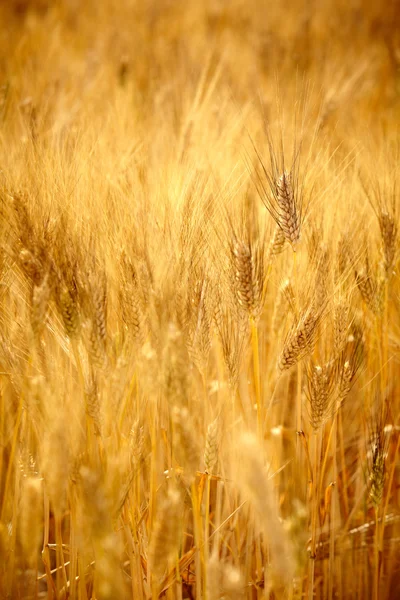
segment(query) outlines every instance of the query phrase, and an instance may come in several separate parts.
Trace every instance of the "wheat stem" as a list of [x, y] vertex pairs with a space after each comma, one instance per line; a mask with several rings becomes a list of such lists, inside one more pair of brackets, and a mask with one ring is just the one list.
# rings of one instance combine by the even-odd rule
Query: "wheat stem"
[[318, 506], [318, 500], [319, 496], [318, 492], [319, 482], [319, 476], [318, 467], [320, 452], [320, 441], [321, 431], [319, 430], [314, 436], [314, 448], [313, 471], [312, 491], [311, 508], [311, 548], [309, 562], [308, 593], [309, 600], [312, 600], [314, 595], [314, 582], [315, 568], [316, 550], [317, 542], [316, 538]]
[[394, 453], [391, 467], [387, 485], [387, 491], [383, 505], [382, 512], [381, 538], [381, 546], [383, 549], [384, 533], [386, 516], [390, 499], [394, 476], [397, 465], [396, 459], [400, 448], [400, 435], [398, 432], [397, 437], [397, 442]]
[[256, 395], [257, 417], [257, 429], [260, 440], [262, 437], [262, 402], [260, 382], [260, 371], [259, 352], [258, 329], [256, 324], [253, 318], [250, 319], [251, 329], [252, 344], [253, 358], [253, 370], [255, 391]]
[[62, 587], [66, 587], [67, 583], [67, 579], [65, 566], [65, 562], [63, 552], [62, 538], [61, 523], [61, 517], [57, 510], [55, 517], [55, 528], [56, 550], [56, 560], [57, 572], [56, 576], [57, 580], [57, 589], [61, 589]]
[[78, 558], [76, 543], [76, 530], [77, 526], [76, 503], [76, 498], [75, 491], [74, 487], [71, 491], [70, 500], [70, 569], [69, 574], [70, 586], [70, 590], [71, 598], [74, 598], [76, 591], [76, 582]]
[[376, 524], [375, 528], [374, 545], [374, 583], [373, 596], [374, 600], [379, 600], [379, 590], [380, 568], [380, 564], [379, 529], [379, 509], [377, 506], [375, 509], [375, 520]]
[[57, 593], [55, 587], [54, 582], [51, 575], [51, 571], [49, 551], [49, 543], [50, 521], [50, 504], [48, 496], [45, 490], [44, 495], [44, 535], [43, 542], [42, 559], [45, 567], [47, 587], [47, 592], [50, 599], [51, 600], [53, 599], [53, 592], [56, 597]]
[[321, 497], [326, 466], [329, 455], [329, 450], [332, 438], [333, 439], [335, 443], [335, 416], [331, 427], [329, 432], [328, 439], [326, 443], [326, 447], [322, 464], [320, 471], [320, 488], [319, 492]]
[[209, 557], [209, 539], [210, 517], [210, 506], [211, 484], [211, 475], [207, 474], [206, 488], [205, 501], [205, 518], [204, 541], [204, 559], [205, 563], [204, 576], [205, 574], [203, 586], [204, 592], [204, 600], [209, 600], [208, 597], [207, 568]]
[[194, 540], [197, 550], [195, 559], [196, 571], [196, 598], [202, 598], [202, 571], [204, 567], [204, 550], [201, 537], [201, 519], [198, 492], [195, 481], [191, 484], [191, 492], [194, 527]]
[[339, 433], [340, 447], [341, 464], [342, 480], [342, 486], [343, 500], [345, 508], [345, 518], [347, 519], [349, 512], [348, 486], [347, 479], [347, 471], [344, 446], [344, 441], [343, 422], [341, 413], [339, 413], [338, 416]]
[[[296, 431], [302, 431], [302, 368], [300, 360], [297, 363], [297, 383], [296, 406]], [[295, 282], [296, 296], [296, 304], [295, 308], [296, 312], [296, 319], [299, 312], [298, 304], [299, 300], [298, 288], [297, 267], [297, 252], [293, 250], [293, 279]], [[297, 461], [300, 462], [301, 460], [301, 445], [299, 439], [297, 435], [296, 442], [296, 453]]]
[[[328, 600], [333, 600], [335, 577], [335, 521], [336, 503], [332, 493], [330, 512], [329, 550], [328, 589]], [[333, 462], [333, 467], [332, 480], [336, 487], [337, 467], [336, 457], [337, 435], [337, 414], [334, 414], [331, 431], [333, 442], [332, 454]], [[321, 480], [322, 482], [323, 475], [322, 474]]]

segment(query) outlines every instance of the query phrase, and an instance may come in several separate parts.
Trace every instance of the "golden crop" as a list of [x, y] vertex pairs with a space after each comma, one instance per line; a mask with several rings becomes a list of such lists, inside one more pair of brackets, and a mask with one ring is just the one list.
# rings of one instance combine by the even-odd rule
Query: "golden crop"
[[289, 2], [253, 0], [5, 0], [0, 3], [0, 473], [0, 599], [76, 600], [364, 599], [388, 600], [400, 597], [400, 278], [399, 227], [400, 193], [400, 6], [399, 0], [293, 0]]

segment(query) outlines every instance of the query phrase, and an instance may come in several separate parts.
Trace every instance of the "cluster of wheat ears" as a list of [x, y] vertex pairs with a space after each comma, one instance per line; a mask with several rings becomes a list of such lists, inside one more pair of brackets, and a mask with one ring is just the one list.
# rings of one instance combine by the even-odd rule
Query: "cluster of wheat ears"
[[5, 599], [166, 600], [396, 598], [400, 595], [400, 254], [399, 250], [400, 172], [400, 71], [399, 2], [371, 0], [269, 3], [260, 0], [136, 1], [11, 0], [0, 4], [0, 195], [0, 597]]

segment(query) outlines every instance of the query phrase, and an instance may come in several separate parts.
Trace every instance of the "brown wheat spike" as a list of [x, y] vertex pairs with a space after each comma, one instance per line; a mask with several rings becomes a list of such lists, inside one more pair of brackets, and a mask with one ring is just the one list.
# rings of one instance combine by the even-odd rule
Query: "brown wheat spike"
[[369, 478], [370, 482], [370, 490], [369, 495], [374, 506], [377, 509], [380, 505], [382, 501], [385, 479], [385, 455], [383, 447], [383, 443], [380, 433], [371, 441], [372, 465]]
[[378, 216], [379, 223], [383, 247], [385, 272], [387, 276], [391, 273], [395, 261], [398, 227], [396, 220], [390, 213], [381, 211]]
[[374, 309], [375, 295], [375, 285], [370, 275], [364, 270], [360, 270], [355, 273], [356, 282], [359, 289], [362, 297], [364, 301], [372, 310]]
[[98, 388], [96, 380], [92, 378], [88, 384], [85, 395], [86, 405], [86, 412], [88, 416], [92, 419], [95, 429], [96, 435], [101, 435], [101, 421], [100, 402]]
[[102, 339], [98, 332], [97, 326], [89, 320], [84, 324], [84, 328], [86, 333], [88, 353], [91, 360], [92, 365], [100, 369], [106, 368], [107, 364], [107, 356], [105, 350], [104, 344]]
[[348, 321], [348, 315], [349, 311], [348, 304], [342, 302], [338, 302], [334, 308], [334, 345], [336, 353], [340, 353], [343, 348], [346, 341], [347, 333], [349, 324]]
[[213, 308], [213, 316], [214, 324], [218, 333], [220, 331], [224, 321], [224, 302], [220, 284], [221, 283], [217, 282], [214, 288], [215, 298], [215, 302]]
[[290, 309], [293, 314], [296, 314], [296, 302], [295, 291], [294, 291], [292, 283], [290, 279], [286, 279], [282, 284], [282, 290], [285, 297], [288, 305]]
[[329, 254], [328, 250], [325, 248], [321, 248], [319, 254], [317, 261], [316, 269], [315, 292], [315, 303], [317, 307], [321, 307], [325, 305], [328, 294], [330, 281], [329, 280], [330, 271]]
[[206, 443], [205, 446], [204, 457], [205, 469], [207, 473], [212, 473], [217, 463], [218, 459], [219, 433], [219, 419], [218, 417], [210, 423], [207, 429]]
[[189, 315], [187, 328], [188, 332], [188, 338], [187, 343], [189, 355], [202, 373], [206, 371], [211, 344], [212, 323], [211, 312], [208, 299], [209, 299], [211, 284], [207, 277], [204, 275], [195, 281], [193, 286], [189, 281], [189, 290], [193, 290], [190, 299], [190, 307], [188, 311]]
[[398, 148], [393, 155], [390, 155], [389, 162], [393, 161], [392, 166], [394, 173], [391, 172], [389, 180], [384, 181], [377, 179], [373, 182], [372, 178], [367, 182], [361, 179], [362, 186], [373, 211], [378, 221], [381, 237], [384, 262], [385, 277], [389, 277], [393, 269], [395, 261], [397, 249], [398, 229], [398, 182], [395, 174], [397, 169], [398, 161]]
[[352, 367], [349, 361], [345, 361], [342, 368], [340, 373], [338, 401], [341, 402], [347, 397], [350, 391], [351, 387], [351, 383], [354, 376]]
[[92, 292], [92, 301], [94, 316], [94, 322], [96, 327], [96, 331], [102, 344], [105, 346], [107, 337], [107, 284], [104, 272], [99, 279], [94, 280], [93, 276], [91, 288]]
[[237, 388], [239, 375], [242, 362], [246, 339], [246, 334], [248, 323], [242, 312], [237, 315], [233, 314], [230, 308], [221, 306], [218, 310], [218, 320], [216, 323], [221, 344], [224, 361], [228, 377], [229, 386], [234, 390]]
[[100, 369], [104, 369], [108, 366], [107, 347], [107, 335], [106, 306], [107, 300], [105, 284], [100, 275], [98, 282], [94, 273], [88, 273], [86, 277], [88, 284], [87, 286], [83, 281], [80, 287], [81, 294], [80, 298], [81, 302], [81, 313], [85, 316], [85, 320], [82, 319], [82, 329], [84, 340], [92, 365]]
[[379, 272], [377, 277], [375, 276], [372, 271], [368, 255], [366, 252], [365, 257], [365, 266], [359, 270], [355, 269], [355, 277], [358, 288], [365, 303], [374, 314], [378, 316], [382, 313], [383, 307], [384, 279]]
[[120, 258], [120, 264], [121, 282], [119, 292], [119, 302], [122, 318], [130, 334], [135, 341], [142, 341], [143, 327], [144, 318], [137, 274], [132, 264], [123, 252]]
[[240, 306], [244, 308], [246, 311], [251, 312], [253, 304], [253, 284], [252, 280], [253, 276], [253, 261], [250, 247], [245, 242], [235, 241], [232, 251], [235, 274], [235, 285], [237, 297]]
[[47, 309], [51, 291], [49, 283], [49, 276], [47, 273], [39, 286], [33, 284], [31, 308], [31, 322], [32, 330], [35, 336], [38, 336], [44, 328]]
[[378, 316], [382, 314], [384, 298], [384, 282], [382, 278], [373, 279], [371, 275], [367, 276], [364, 271], [360, 274], [357, 274], [356, 279], [357, 283], [364, 301], [373, 313]]
[[285, 246], [286, 238], [283, 229], [278, 225], [276, 225], [270, 244], [268, 254], [270, 261], [275, 257], [283, 252]]
[[251, 318], [258, 318], [261, 311], [262, 297], [264, 281], [264, 260], [261, 247], [258, 243], [254, 246], [242, 240], [235, 239], [231, 246], [231, 254], [234, 283], [235, 296], [239, 307], [247, 313]]
[[296, 303], [294, 290], [290, 280], [286, 279], [280, 284], [278, 295], [274, 305], [274, 309], [272, 317], [272, 329], [276, 335], [279, 333], [290, 311], [294, 316], [296, 313]]
[[368, 455], [369, 482], [370, 486], [369, 492], [369, 496], [375, 509], [378, 510], [383, 497], [386, 473], [386, 463], [387, 449], [389, 437], [386, 435], [385, 427], [387, 420], [387, 406], [382, 410], [382, 401], [379, 394], [377, 394], [376, 402], [376, 406], [372, 409], [368, 419], [370, 434], [368, 442], [367, 457]]
[[314, 430], [318, 430], [327, 420], [330, 417], [336, 380], [336, 371], [333, 363], [328, 363], [322, 366], [310, 363], [307, 368], [308, 390], [307, 396], [309, 404], [310, 423]]
[[265, 165], [253, 141], [252, 144], [261, 168], [261, 173], [256, 169], [254, 181], [259, 195], [270, 214], [282, 231], [286, 239], [295, 251], [300, 238], [303, 216], [303, 186], [299, 184], [299, 167], [301, 143], [295, 144], [291, 168], [286, 169], [283, 140], [281, 136], [280, 144], [279, 157], [276, 151], [270, 130], [267, 130], [269, 153], [269, 168]]
[[339, 239], [338, 245], [337, 247], [336, 262], [335, 277], [337, 282], [343, 279], [347, 275], [347, 270], [352, 260], [352, 255], [349, 235], [346, 233], [342, 233]]
[[322, 312], [315, 309], [314, 303], [293, 323], [293, 324], [286, 337], [283, 348], [278, 361], [278, 366], [281, 371], [288, 369], [294, 365], [312, 351], [314, 345], [317, 328], [322, 316]]
[[144, 444], [144, 427], [140, 423], [138, 418], [133, 425], [130, 432], [129, 443], [130, 450], [131, 456], [131, 464], [134, 469], [137, 466], [141, 458], [143, 452]]
[[75, 337], [78, 333], [80, 324], [78, 303], [74, 296], [75, 296], [64, 283], [59, 291], [57, 301], [61, 314], [66, 334], [71, 338]]
[[338, 386], [338, 403], [343, 402], [349, 393], [356, 377], [363, 363], [365, 350], [362, 328], [355, 322], [353, 322], [351, 328], [346, 344], [337, 362], [338, 376], [339, 381]]
[[279, 208], [279, 225], [284, 233], [285, 237], [292, 246], [294, 250], [300, 238], [300, 220], [296, 204], [292, 182], [291, 173], [286, 171], [276, 179], [276, 197]]
[[28, 200], [23, 194], [16, 193], [11, 196], [15, 219], [18, 238], [21, 245], [26, 248], [32, 248], [36, 237], [35, 234], [35, 230], [27, 208]]
[[31, 251], [26, 248], [22, 248], [17, 257], [17, 260], [23, 271], [26, 276], [36, 285], [40, 285], [42, 279], [43, 273], [43, 267], [39, 259]]
[[313, 264], [318, 265], [324, 252], [323, 243], [323, 223], [319, 223], [311, 226], [307, 236], [307, 250], [310, 262]]

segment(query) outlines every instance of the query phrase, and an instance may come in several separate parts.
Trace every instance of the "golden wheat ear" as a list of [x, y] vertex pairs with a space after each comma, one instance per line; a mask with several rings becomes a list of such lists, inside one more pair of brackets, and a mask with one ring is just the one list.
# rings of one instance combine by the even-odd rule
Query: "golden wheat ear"
[[377, 316], [381, 315], [384, 307], [385, 276], [380, 265], [373, 265], [369, 255], [368, 249], [365, 245], [364, 262], [360, 267], [355, 267], [355, 280], [363, 300], [373, 314]]
[[399, 216], [398, 195], [398, 179], [395, 174], [398, 167], [398, 163], [393, 161], [399, 158], [399, 150], [397, 150], [396, 157], [390, 156], [389, 162], [395, 171], [391, 177], [381, 180], [377, 175], [365, 177], [360, 174], [360, 180], [365, 195], [378, 221], [381, 240], [381, 250], [386, 278], [389, 279], [393, 271], [398, 251], [398, 220]]
[[378, 511], [383, 499], [386, 476], [386, 466], [390, 436], [390, 431], [387, 430], [386, 426], [388, 422], [388, 404], [386, 400], [381, 397], [380, 393], [376, 393], [374, 405], [370, 408], [366, 408], [367, 416], [367, 428], [368, 432], [367, 447], [367, 464], [369, 484], [368, 492], [369, 498], [375, 510]]
[[309, 405], [309, 416], [311, 425], [314, 431], [317, 431], [331, 416], [335, 398], [334, 396], [336, 380], [336, 372], [334, 363], [330, 362], [322, 365], [315, 365], [311, 360], [306, 368], [308, 385], [306, 393]]
[[313, 302], [304, 309], [293, 323], [286, 337], [278, 362], [278, 366], [281, 371], [285, 371], [295, 365], [299, 361], [312, 352], [315, 344], [317, 330], [323, 316], [323, 312], [320, 308], [316, 308]]
[[301, 177], [299, 168], [300, 164], [301, 141], [294, 150], [290, 166], [288, 168], [283, 145], [283, 141], [281, 137], [278, 151], [269, 130], [267, 134], [269, 157], [269, 163], [265, 162], [252, 140], [252, 145], [255, 152], [257, 161], [252, 172], [253, 180], [259, 196], [270, 214], [281, 231], [285, 240], [289, 243], [295, 252], [300, 239], [304, 219], [303, 200], [303, 190], [304, 184]]
[[220, 429], [219, 416], [208, 425], [207, 432], [205, 448], [204, 453], [204, 460], [205, 468], [207, 473], [212, 473], [217, 464], [218, 460], [219, 439], [220, 435]]
[[251, 245], [241, 240], [235, 240], [232, 246], [231, 254], [232, 258], [232, 267], [234, 279], [234, 285], [236, 300], [240, 308], [246, 312], [252, 318], [258, 318], [262, 307], [262, 297], [264, 278], [264, 270], [263, 253], [257, 244], [255, 248]]

